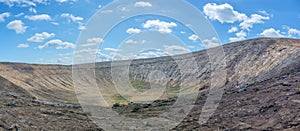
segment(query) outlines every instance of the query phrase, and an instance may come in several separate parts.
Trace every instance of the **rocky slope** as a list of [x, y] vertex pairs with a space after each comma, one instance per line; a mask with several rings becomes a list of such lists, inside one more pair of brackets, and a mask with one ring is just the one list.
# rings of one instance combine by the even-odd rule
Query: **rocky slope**
[[[203, 105], [210, 83], [210, 75], [211, 71], [207, 51], [201, 51], [190, 54], [174, 57], [181, 58], [183, 62], [191, 60], [188, 57], [194, 56], [199, 67], [186, 76], [182, 76], [178, 67], [172, 58], [166, 57], [151, 59], [136, 60], [131, 63], [130, 72], [131, 83], [136, 85], [141, 89], [143, 84], [148, 85], [145, 81], [151, 70], [160, 70], [172, 79], [168, 83], [171, 88], [178, 87], [179, 82], [190, 77], [195, 78], [200, 82], [194, 83], [195, 89], [202, 89], [187, 93], [200, 93], [198, 101], [194, 110], [188, 118], [174, 130], [179, 130], [206, 129], [204, 130], [231, 129], [299, 129], [299, 102], [299, 95], [297, 91], [300, 87], [299, 83], [300, 59], [300, 40], [292, 39], [282, 39], [260, 38], [227, 44], [223, 46], [225, 53], [226, 67], [227, 75], [225, 88], [226, 92], [218, 109], [208, 123], [203, 126], [197, 125], [196, 120], [200, 112], [196, 110]], [[1, 100], [1, 118], [0, 129], [18, 128], [39, 130], [44, 129], [53, 130], [61, 128], [55, 125], [56, 121], [67, 120], [64, 124], [67, 129], [98, 129], [87, 118], [78, 107], [72, 79], [72, 66], [48, 65], [37, 65], [10, 63], [0, 63], [0, 89], [3, 96]], [[127, 103], [117, 97], [118, 93], [113, 87], [110, 72], [110, 62], [104, 63], [96, 63], [96, 70], [97, 82], [112, 106], [115, 103]], [[132, 113], [137, 114], [141, 113], [146, 116], [153, 113], [146, 111], [151, 107]], [[167, 94], [161, 99], [168, 99], [176, 96], [176, 91]], [[126, 106], [120, 106], [115, 110], [124, 110], [131, 110], [131, 105]], [[164, 109], [164, 105], [168, 105], [169, 100], [160, 100], [164, 103], [160, 109]], [[40, 122], [43, 127], [38, 124]]]

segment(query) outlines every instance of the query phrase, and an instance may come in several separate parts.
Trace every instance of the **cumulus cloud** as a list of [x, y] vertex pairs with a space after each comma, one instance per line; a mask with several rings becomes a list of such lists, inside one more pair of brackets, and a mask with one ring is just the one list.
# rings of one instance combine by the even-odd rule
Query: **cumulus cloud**
[[71, 21], [76, 22], [84, 20], [83, 18], [78, 16], [74, 16], [73, 14], [68, 13], [65, 13], [61, 14], [61, 17], [66, 18], [70, 21], [69, 22]]
[[72, 49], [76, 47], [76, 45], [72, 43], [68, 42], [64, 42], [58, 39], [53, 39], [55, 40], [51, 40], [45, 43], [44, 45], [38, 46], [39, 49], [43, 49], [47, 47], [52, 46], [56, 47], [56, 49]]
[[254, 24], [261, 24], [265, 22], [262, 20], [267, 20], [271, 19], [267, 16], [263, 16], [256, 14], [252, 14], [251, 17], [246, 19], [241, 23], [240, 24], [241, 29], [249, 30], [249, 29], [253, 27]]
[[165, 52], [165, 51], [158, 49], [154, 49], [150, 50], [147, 50], [143, 51], [140, 53], [134, 56], [134, 58], [138, 59], [151, 58], [166, 56], [168, 56], [170, 55]]
[[127, 44], [138, 44], [138, 41], [137, 41], [130, 39], [125, 42]]
[[137, 7], [152, 7], [152, 4], [149, 2], [139, 1], [141, 2], [136, 2], [135, 5]]
[[38, 4], [47, 4], [47, 0], [0, 0], [0, 3], [3, 3], [9, 6], [10, 7], [12, 7], [16, 5], [19, 6], [23, 7], [34, 6], [34, 7]]
[[25, 26], [23, 22], [20, 20], [13, 20], [15, 21], [10, 21], [12, 22], [8, 23], [6, 27], [9, 29], [14, 30], [16, 30], [14, 31], [18, 34], [22, 34], [25, 33], [27, 28], [29, 27], [27, 26]]
[[51, 24], [56, 25], [56, 26], [60, 24], [57, 22], [51, 22]]
[[22, 12], [18, 14], [13, 17], [19, 17], [24, 15], [24, 13]]
[[[234, 9], [231, 5], [227, 3], [218, 5], [215, 3], [207, 3], [203, 8], [205, 14], [208, 18], [212, 20], [216, 20], [220, 22], [221, 23], [232, 23], [239, 22], [239, 28], [237, 27], [233, 27], [228, 30], [228, 33], [233, 33], [238, 32], [234, 35], [236, 35], [236, 37], [230, 37], [229, 39], [231, 42], [238, 41], [246, 39], [247, 33], [252, 27], [253, 29], [254, 24], [263, 24], [264, 22], [265, 21], [270, 19], [269, 14], [265, 11], [259, 11], [260, 14], [262, 14], [262, 15], [256, 14], [252, 14], [249, 16], [248, 16], [244, 13], [239, 12], [235, 10]], [[242, 30], [239, 32], [237, 31]]]
[[229, 38], [230, 42], [233, 42], [245, 40], [245, 38], [243, 37], [231, 37]]
[[112, 48], [104, 48], [105, 51], [117, 52], [121, 50], [118, 49]]
[[267, 15], [268, 17], [269, 13], [267, 11], [263, 10], [257, 12], [261, 13], [259, 14]]
[[102, 43], [104, 40], [102, 38], [96, 37], [94, 38], [89, 38], [86, 42], [85, 44], [80, 44], [81, 47], [88, 47], [95, 46]]
[[77, 0], [55, 0], [55, 1], [60, 3], [71, 2], [77, 2]]
[[233, 33], [238, 31], [239, 29], [236, 27], [231, 27], [228, 31], [228, 33]]
[[236, 37], [231, 37], [229, 38], [230, 42], [234, 42], [244, 40], [246, 39], [247, 33], [246, 32], [242, 30], [242, 31], [235, 33]]
[[247, 35], [247, 33], [243, 31], [239, 31], [241, 32], [237, 32], [236, 35], [238, 37], [246, 37]]
[[183, 54], [191, 52], [186, 48], [181, 46], [175, 45], [166, 45], [165, 47], [164, 45], [164, 50], [166, 54], [175, 55]]
[[8, 12], [3, 12], [5, 13], [1, 13], [0, 16], [0, 22], [4, 22], [5, 20], [5, 18], [10, 17], [10, 13]]
[[222, 23], [233, 23], [237, 21], [241, 21], [247, 19], [247, 16], [243, 13], [239, 13], [239, 12], [234, 10], [234, 9], [231, 5], [226, 3], [224, 4], [218, 5], [215, 3], [209, 3], [205, 5], [203, 9], [206, 16], [213, 20], [217, 20]]
[[141, 32], [141, 30], [136, 28], [129, 28], [129, 30], [128, 28], [126, 32], [130, 34], [136, 34]]
[[300, 30], [298, 30], [294, 28], [289, 28], [288, 31], [289, 36], [297, 35], [300, 36]]
[[283, 35], [282, 35], [280, 30], [275, 30], [274, 28], [270, 28], [265, 30], [261, 33], [260, 34], [261, 36], [266, 37], [283, 37]]
[[34, 8], [30, 7], [29, 10], [31, 12], [36, 14], [37, 12], [38, 11]]
[[[165, 56], [169, 56], [183, 54], [191, 52], [186, 48], [178, 45], [166, 45], [161, 49], [150, 49], [142, 51], [138, 54], [134, 56], [137, 59], [148, 58], [152, 58]], [[125, 56], [124, 58], [126, 58]]]
[[56, 35], [53, 33], [43, 32], [41, 33], [37, 33], [33, 36], [27, 39], [27, 41], [34, 42], [43, 42], [47, 39], [54, 37]]
[[197, 41], [199, 38], [199, 36], [194, 34], [190, 36], [189, 35], [188, 39], [193, 41]]
[[136, 40], [130, 39], [126, 41], [125, 40], [125, 44], [142, 44], [146, 43], [146, 40], [142, 40], [138, 41]]
[[103, 41], [103, 39], [98, 37], [94, 37], [96, 38], [91, 38], [86, 41], [89, 43], [102, 43]]
[[16, 47], [19, 48], [28, 48], [30, 46], [27, 44], [20, 44]]
[[220, 46], [219, 39], [215, 37], [214, 37], [210, 39], [206, 39], [201, 42], [203, 42], [203, 46], [206, 48], [211, 48], [215, 47]]
[[47, 14], [42, 14], [38, 15], [28, 16], [26, 14], [25, 18], [33, 21], [40, 21], [44, 20], [48, 21], [46, 20], [51, 20], [51, 17]]
[[77, 28], [82, 31], [85, 30], [86, 30], [86, 26], [81, 25]]
[[157, 20], [147, 20], [149, 21], [145, 21], [147, 22], [143, 24], [143, 28], [147, 29], [156, 30], [162, 33], [171, 33], [172, 31], [171, 27], [172, 28], [173, 27], [177, 27], [177, 24], [173, 22], [168, 22]]

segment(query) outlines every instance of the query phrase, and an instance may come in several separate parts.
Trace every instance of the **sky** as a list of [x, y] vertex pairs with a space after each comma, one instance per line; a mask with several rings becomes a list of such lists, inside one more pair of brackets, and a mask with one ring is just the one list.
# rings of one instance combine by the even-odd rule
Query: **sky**
[[[0, 29], [1, 47], [0, 62], [15, 62], [45, 64], [71, 64], [73, 59], [73, 53], [77, 46], [77, 40], [81, 33], [88, 30], [86, 26], [90, 19], [97, 13], [104, 13], [108, 14], [112, 12], [111, 10], [102, 10], [112, 2], [111, 0], [0, 0]], [[289, 38], [300, 38], [300, 0], [294, 0], [217, 0], [213, 1], [203, 0], [186, 0], [205, 16], [212, 25], [218, 35], [218, 39], [222, 44], [249, 39], [263, 37], [269, 37], [276, 38], [280, 37]], [[192, 32], [186, 24], [164, 16], [152, 15], [144, 15], [131, 18], [114, 27], [106, 38], [91, 38], [87, 44], [100, 43], [104, 44], [98, 49], [90, 49], [96, 51], [100, 61], [107, 61], [111, 60], [118, 55], [120, 43], [131, 44], [141, 44], [146, 43], [146, 40], [137, 41], [132, 39], [125, 39], [131, 36], [140, 34], [145, 31], [156, 31], [165, 34], [172, 34], [176, 36], [185, 43], [186, 46], [170, 45], [165, 45], [163, 49], [142, 51], [134, 57], [139, 58], [157, 57], [171, 54], [173, 55], [192, 51], [196, 51], [204, 49], [200, 37]], [[134, 4], [133, 8], [149, 8], [158, 7], [149, 0], [134, 0]], [[185, 10], [176, 9], [185, 13]], [[121, 12], [127, 10], [125, 9], [120, 9]]]

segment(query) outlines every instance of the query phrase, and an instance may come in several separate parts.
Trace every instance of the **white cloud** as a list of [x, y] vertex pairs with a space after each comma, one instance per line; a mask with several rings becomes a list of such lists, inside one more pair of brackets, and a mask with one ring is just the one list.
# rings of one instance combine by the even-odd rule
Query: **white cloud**
[[78, 28], [78, 29], [84, 31], [82, 30], [86, 30], [86, 26], [80, 25]]
[[20, 44], [16, 47], [19, 48], [28, 48], [30, 46], [27, 44]]
[[141, 32], [141, 30], [136, 28], [129, 28], [129, 30], [128, 28], [126, 32], [130, 34], [136, 34]]
[[90, 48], [82, 48], [84, 49], [76, 50], [75, 54], [76, 52], [76, 54], [87, 55], [85, 54], [92, 55], [90, 54], [94, 55], [98, 53], [100, 51], [98, 49]]
[[56, 35], [53, 33], [49, 34], [48, 32], [44, 32], [40, 33], [37, 33], [33, 36], [32, 37], [27, 39], [27, 41], [34, 42], [43, 42], [47, 39], [54, 37]]
[[230, 42], [235, 42], [245, 40], [245, 38], [241, 37], [231, 37], [229, 38]]
[[260, 10], [262, 11], [258, 11], [259, 13], [267, 16], [270, 14], [264, 10]]
[[34, 8], [30, 7], [29, 10], [31, 12], [36, 14], [37, 12], [38, 11]]
[[71, 2], [76, 2], [78, 0], [55, 0], [55, 1], [60, 3]]
[[138, 41], [137, 41], [130, 39], [125, 42], [127, 44], [138, 44]]
[[105, 51], [117, 52], [121, 50], [118, 49], [112, 48], [104, 48]]
[[9, 6], [10, 7], [15, 6], [15, 5], [23, 7], [34, 6], [34, 7], [38, 4], [47, 4], [47, 0], [0, 0], [0, 3], [3, 3]]
[[0, 14], [0, 22], [4, 22], [5, 20], [5, 18], [10, 17], [10, 13], [9, 12], [5, 12], [5, 13]]
[[246, 37], [247, 35], [247, 33], [243, 31], [239, 31], [241, 32], [237, 32], [236, 35], [238, 37]]
[[149, 29], [156, 30], [162, 33], [170, 33], [173, 31], [169, 28], [176, 27], [177, 27], [177, 24], [173, 22], [168, 22], [157, 20], [147, 20], [149, 21], [145, 21], [147, 22], [143, 24], [143, 28]]
[[103, 39], [98, 37], [94, 38], [91, 38], [86, 41], [89, 43], [102, 43], [103, 41]]
[[145, 50], [138, 54], [134, 56], [135, 59], [139, 59], [150, 58], [160, 57], [164, 56], [168, 56], [171, 55], [162, 50], [158, 49], [152, 49], [150, 50]]
[[20, 20], [13, 20], [15, 21], [10, 21], [12, 22], [8, 23], [6, 27], [9, 29], [14, 30], [16, 30], [14, 31], [18, 34], [22, 34], [25, 33], [27, 28], [29, 27], [27, 26], [25, 26], [23, 22]]
[[87, 44], [82, 44], [79, 46], [84, 47], [88, 47], [95, 46], [99, 43], [85, 43]]
[[140, 1], [141, 2], [136, 2], [135, 5], [137, 7], [152, 7], [152, 4], [148, 2]]
[[146, 40], [142, 40], [138, 41], [131, 39], [130, 39], [126, 41], [125, 40], [125, 44], [142, 44], [146, 43]]
[[183, 54], [191, 52], [186, 48], [181, 46], [175, 45], [166, 45], [165, 47], [164, 45], [164, 50], [166, 54], [173, 55]]
[[189, 35], [188, 39], [193, 41], [197, 41], [199, 38], [200, 37], [194, 34], [190, 36]]
[[203, 42], [203, 46], [206, 48], [211, 48], [215, 47], [220, 46], [220, 44], [218, 38], [214, 37], [210, 39], [206, 39], [201, 42]]
[[51, 46], [55, 46], [57, 50], [58, 49], [72, 49], [76, 47], [76, 45], [72, 43], [68, 42], [64, 42], [58, 39], [53, 39], [55, 40], [51, 40], [45, 43], [45, 44], [37, 47], [40, 49], [41, 49]]
[[246, 32], [242, 30], [242, 31], [235, 33], [236, 37], [231, 37], [229, 38], [230, 42], [234, 42], [244, 40], [246, 39], [247, 33]]
[[254, 24], [260, 24], [265, 22], [262, 20], [267, 20], [271, 19], [267, 16], [263, 16], [256, 14], [252, 14], [251, 17], [246, 19], [241, 23], [240, 24], [241, 29], [249, 30], [249, 29], [253, 27]]
[[[266, 16], [264, 16], [257, 14], [251, 14], [251, 16], [249, 17], [244, 13], [239, 12], [235, 10], [234, 9], [231, 5], [227, 3], [218, 5], [215, 3], [207, 3], [203, 8], [205, 14], [208, 18], [212, 20], [216, 20], [220, 22], [221, 23], [232, 23], [239, 22], [239, 28], [237, 27], [231, 27], [228, 31], [228, 33], [233, 33], [238, 32], [234, 35], [236, 35], [236, 37], [232, 37], [228, 39], [232, 42], [246, 39], [247, 33], [252, 27], [253, 29], [254, 24], [263, 24], [265, 20], [269, 20], [270, 19], [269, 14], [265, 11], [259, 11], [259, 13], [264, 15]], [[242, 30], [239, 32], [237, 31]]]
[[59, 23], [57, 22], [50, 22], [54, 25], [59, 25]]
[[86, 41], [88, 43], [82, 44], [79, 45], [82, 47], [87, 47], [94, 46], [98, 45], [98, 44], [103, 42], [104, 40], [102, 38], [96, 37], [95, 38], [91, 38]]
[[288, 32], [289, 36], [296, 35], [300, 36], [300, 30], [295, 29], [293, 28], [289, 28]]
[[236, 27], [231, 27], [228, 31], [228, 33], [233, 33], [238, 31], [239, 29]]
[[234, 10], [234, 9], [231, 5], [226, 3], [224, 4], [218, 5], [215, 3], [209, 3], [205, 5], [203, 9], [205, 14], [209, 18], [213, 20], [217, 20], [222, 23], [233, 23], [237, 21], [242, 21], [246, 19], [247, 19], [247, 17], [244, 13], [240, 13]]
[[[134, 56], [136, 58], [134, 59], [150, 58], [160, 57], [165, 56], [169, 56], [183, 54], [191, 52], [186, 48], [178, 45], [165, 45], [163, 49], [150, 49], [142, 51], [138, 54]], [[126, 56], [123, 58], [127, 58]]]
[[13, 17], [19, 17], [24, 15], [24, 13], [22, 12], [18, 14]]
[[265, 30], [261, 33], [260, 34], [261, 36], [268, 37], [283, 37], [283, 35], [282, 35], [280, 30], [275, 30], [274, 28], [270, 28]]
[[74, 16], [73, 14], [68, 13], [64, 13], [60, 15], [62, 16], [61, 17], [69, 19], [69, 23], [71, 21], [76, 22], [84, 20], [83, 18], [78, 16]]
[[38, 21], [47, 20], [51, 20], [51, 17], [47, 14], [40, 14], [42, 15], [38, 15], [28, 16], [26, 14], [25, 18], [33, 21]]

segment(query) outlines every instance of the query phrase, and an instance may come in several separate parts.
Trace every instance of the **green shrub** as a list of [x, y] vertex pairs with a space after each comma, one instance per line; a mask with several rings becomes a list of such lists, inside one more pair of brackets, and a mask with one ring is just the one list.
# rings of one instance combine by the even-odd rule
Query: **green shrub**
[[300, 88], [297, 88], [296, 91], [297, 94], [300, 94]]
[[227, 95], [231, 94], [231, 92], [225, 91], [224, 94]]
[[136, 112], [140, 110], [141, 108], [141, 104], [137, 103], [133, 103], [135, 104], [132, 106], [132, 108], [131, 112]]

